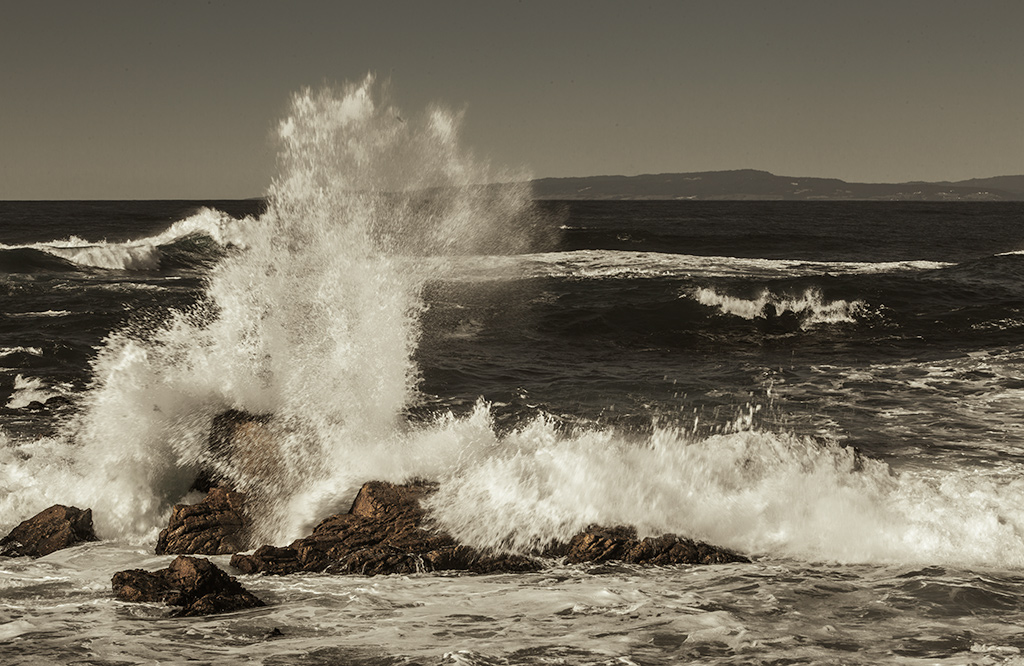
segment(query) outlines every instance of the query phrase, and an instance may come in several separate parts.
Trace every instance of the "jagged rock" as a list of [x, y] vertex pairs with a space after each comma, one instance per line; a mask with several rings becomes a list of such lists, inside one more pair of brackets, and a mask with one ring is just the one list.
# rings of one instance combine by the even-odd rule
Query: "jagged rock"
[[249, 524], [244, 512], [245, 495], [223, 488], [217, 487], [211, 489], [201, 503], [190, 505], [175, 505], [167, 528], [160, 532], [155, 554], [194, 554], [215, 555], [236, 553], [249, 548]]
[[724, 549], [670, 534], [638, 540], [635, 529], [628, 527], [611, 527], [591, 526], [571, 539], [569, 543], [556, 546], [547, 553], [552, 556], [564, 557], [568, 563], [603, 562], [615, 560], [633, 564], [656, 565], [685, 564], [717, 564], [735, 562], [749, 562], [749, 559]]
[[424, 515], [420, 500], [434, 491], [437, 485], [423, 482], [399, 485], [376, 481], [365, 484], [357, 494], [349, 513], [330, 516], [314, 528], [312, 534], [285, 547], [263, 546], [250, 555], [236, 553], [230, 563], [245, 573], [285, 574], [300, 571], [364, 574], [368, 575], [443, 570], [460, 570], [481, 573], [501, 571], [535, 571], [541, 566], [536, 559], [513, 555], [490, 555], [458, 543], [444, 532], [425, 530], [421, 525]]
[[247, 608], [265, 606], [264, 602], [250, 593], [236, 580], [204, 558], [179, 556], [165, 569], [153, 572], [138, 569], [119, 572], [112, 577], [112, 586], [115, 596], [122, 601], [135, 602], [162, 602], [183, 607], [174, 615], [185, 617], [230, 612]]
[[0, 556], [21, 556], [40, 557], [82, 542], [97, 540], [93, 527], [91, 509], [82, 509], [60, 505], [54, 505], [18, 525], [4, 538], [0, 541]]

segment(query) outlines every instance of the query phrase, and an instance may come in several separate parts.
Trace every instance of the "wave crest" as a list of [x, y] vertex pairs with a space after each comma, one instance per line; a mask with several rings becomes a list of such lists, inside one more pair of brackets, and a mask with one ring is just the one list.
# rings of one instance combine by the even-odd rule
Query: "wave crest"
[[749, 299], [722, 294], [711, 288], [701, 287], [692, 292], [692, 298], [702, 305], [719, 309], [721, 313], [739, 317], [747, 320], [762, 319], [776, 321], [788, 315], [796, 317], [799, 322], [799, 327], [804, 330], [823, 324], [855, 323], [858, 316], [867, 313], [867, 304], [862, 300], [848, 301], [844, 300], [826, 301], [819, 288], [809, 288], [797, 297], [778, 295], [768, 290], [763, 290], [757, 298]]
[[[175, 222], [164, 231], [154, 236], [121, 242], [93, 242], [74, 236], [65, 239], [24, 246], [0, 246], [8, 260], [0, 264], [6, 270], [19, 272], [40, 267], [54, 269], [53, 261], [36, 260], [35, 264], [27, 264], [22, 255], [25, 251], [42, 253], [42, 257], [54, 257], [59, 263], [55, 269], [72, 267], [132, 271], [154, 271], [173, 266], [210, 264], [221, 256], [224, 248], [235, 246], [245, 247], [245, 227], [252, 223], [252, 218], [237, 219], [221, 211], [204, 207], [189, 217]], [[187, 262], [180, 259], [180, 246], [196, 238], [208, 239], [207, 245]], [[23, 259], [19, 265], [14, 263], [14, 257]]]

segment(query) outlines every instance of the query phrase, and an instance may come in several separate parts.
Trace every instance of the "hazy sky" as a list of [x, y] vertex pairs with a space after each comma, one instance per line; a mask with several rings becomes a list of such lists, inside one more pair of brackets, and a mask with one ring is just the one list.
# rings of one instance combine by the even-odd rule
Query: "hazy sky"
[[508, 168], [525, 168], [536, 177], [760, 168], [784, 175], [833, 177], [861, 181], [939, 180], [1024, 173], [1024, 2], [974, 0], [618, 2], [454, 2], [361, 0], [357, 2], [75, 2], [5, 2], [0, 20], [0, 199], [97, 198], [236, 198], [262, 195], [274, 172], [274, 130], [293, 92], [304, 86], [359, 80], [371, 71], [390, 80], [397, 105], [411, 115], [433, 101], [465, 112], [463, 141], [476, 155]]

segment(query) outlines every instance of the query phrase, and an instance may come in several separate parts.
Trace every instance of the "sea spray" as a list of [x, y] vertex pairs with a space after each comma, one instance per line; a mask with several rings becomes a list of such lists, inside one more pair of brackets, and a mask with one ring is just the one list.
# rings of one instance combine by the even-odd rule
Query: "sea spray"
[[[418, 374], [411, 357], [416, 345], [425, 267], [444, 271], [436, 256], [526, 250], [537, 227], [525, 184], [489, 185], [497, 180], [523, 184], [525, 178], [493, 174], [458, 147], [458, 116], [432, 108], [422, 118], [402, 117], [371, 78], [340, 89], [304, 90], [293, 97], [290, 114], [280, 124], [280, 173], [270, 188], [265, 214], [233, 224], [216, 224], [234, 250], [211, 271], [203, 299], [189, 311], [172, 312], [157, 329], [133, 327], [111, 334], [96, 355], [92, 388], [82, 400], [82, 413], [62, 437], [71, 445], [59, 468], [36, 469], [60, 477], [60, 488], [37, 489], [35, 505], [49, 498], [92, 506], [102, 536], [147, 539], [164, 523], [169, 505], [184, 498], [199, 468], [214, 466], [238, 488], [250, 492], [259, 538], [280, 542], [293, 537], [367, 477], [387, 478], [407, 473], [399, 451], [400, 415], [414, 394]], [[211, 419], [226, 408], [271, 416], [264, 435], [226, 459], [217, 459], [206, 447]], [[153, 257], [149, 243], [123, 249], [125, 257]], [[87, 255], [93, 264], [106, 247]], [[417, 258], [436, 257], [424, 265]]]

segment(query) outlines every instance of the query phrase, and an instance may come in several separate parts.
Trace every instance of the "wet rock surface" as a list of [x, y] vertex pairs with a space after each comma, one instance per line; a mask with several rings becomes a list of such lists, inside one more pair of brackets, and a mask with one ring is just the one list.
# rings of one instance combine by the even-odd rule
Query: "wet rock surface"
[[0, 540], [0, 556], [17, 557], [21, 556], [40, 557], [77, 544], [97, 540], [93, 526], [91, 509], [83, 509], [61, 505], [54, 505], [18, 525], [7, 536]]
[[173, 614], [180, 617], [208, 615], [264, 606], [264, 602], [250, 593], [235, 579], [206, 559], [183, 556], [179, 556], [165, 569], [153, 572], [138, 569], [119, 572], [112, 577], [112, 586], [115, 596], [122, 601], [133, 602], [160, 602], [183, 607]]
[[571, 564], [591, 562], [621, 561], [626, 563], [648, 565], [696, 564], [721, 564], [735, 562], [750, 562], [747, 558], [727, 550], [671, 534], [638, 539], [635, 529], [628, 527], [611, 527], [591, 526], [571, 539], [569, 543], [555, 546], [546, 553], [550, 556], [563, 557]]
[[[287, 574], [300, 571], [337, 573], [380, 574], [451, 570], [481, 573], [536, 571], [544, 566], [539, 559], [515, 555], [489, 554], [459, 543], [445, 533], [426, 529], [422, 524], [425, 513], [419, 502], [436, 489], [436, 485], [424, 482], [401, 485], [371, 481], [362, 487], [348, 513], [331, 516], [320, 523], [310, 535], [285, 547], [263, 546], [251, 554], [235, 554], [230, 563], [245, 573]], [[623, 527], [609, 528], [594, 526], [577, 535], [568, 544], [559, 544], [542, 554], [546, 557], [565, 558], [569, 563], [600, 562], [619, 560], [629, 563], [656, 565], [681, 564], [705, 564], [749, 561], [729, 551], [673, 535], [637, 539], [635, 530]]]
[[225, 488], [214, 487], [200, 503], [191, 505], [175, 505], [167, 528], [160, 532], [155, 554], [194, 554], [215, 555], [236, 553], [249, 548], [249, 524], [244, 511], [245, 495]]
[[314, 528], [312, 534], [285, 547], [263, 546], [250, 555], [236, 553], [230, 564], [246, 573], [286, 574], [300, 571], [363, 574], [367, 575], [452, 570], [486, 573], [504, 571], [535, 571], [542, 567], [537, 559], [513, 555], [493, 555], [459, 544], [446, 533], [424, 529], [422, 523], [425, 513], [418, 501], [436, 489], [436, 485], [423, 482], [400, 485], [383, 482], [371, 482], [362, 486], [348, 514], [331, 515]]

